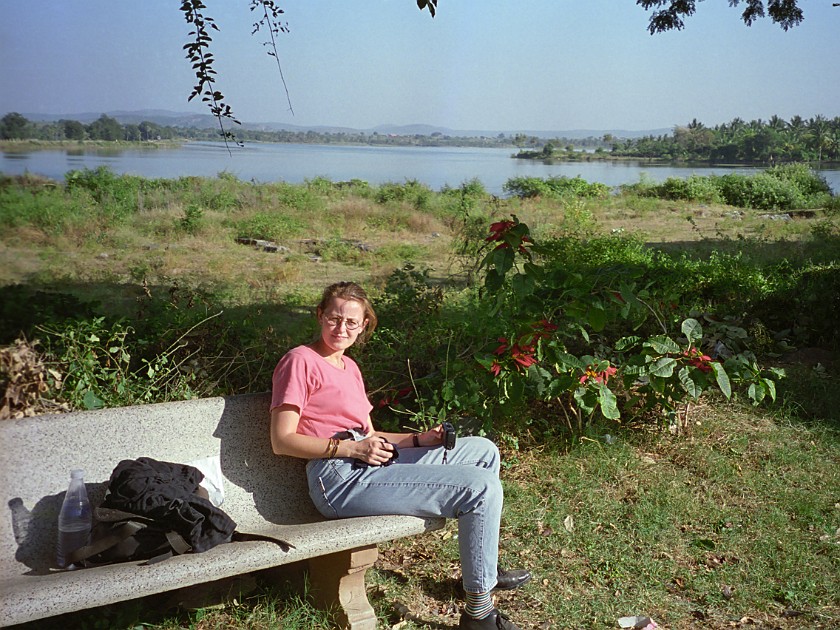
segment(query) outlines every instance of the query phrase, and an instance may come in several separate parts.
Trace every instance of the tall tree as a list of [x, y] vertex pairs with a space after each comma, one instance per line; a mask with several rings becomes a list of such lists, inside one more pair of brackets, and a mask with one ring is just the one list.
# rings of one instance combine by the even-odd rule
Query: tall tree
[[26, 129], [29, 122], [24, 116], [17, 112], [11, 112], [0, 118], [0, 139], [22, 139], [26, 137]]
[[87, 129], [89, 137], [94, 140], [114, 141], [123, 139], [124, 133], [122, 126], [117, 120], [103, 113], [98, 119], [90, 124]]
[[818, 165], [822, 161], [823, 151], [828, 137], [829, 127], [828, 121], [821, 115], [817, 115], [807, 121], [806, 126], [807, 129], [806, 136], [812, 149], [816, 152]]
[[81, 122], [74, 120], [60, 120], [59, 123], [62, 126], [64, 138], [68, 140], [73, 140], [80, 141], [84, 139], [85, 135], [85, 127]]

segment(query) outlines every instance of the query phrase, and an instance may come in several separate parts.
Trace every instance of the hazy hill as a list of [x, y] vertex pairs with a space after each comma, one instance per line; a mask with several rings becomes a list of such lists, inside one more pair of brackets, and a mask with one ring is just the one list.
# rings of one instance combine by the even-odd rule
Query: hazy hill
[[[322, 125], [318, 126], [302, 126], [285, 123], [267, 122], [243, 122], [242, 128], [267, 131], [281, 131], [356, 134], [362, 132], [369, 134], [422, 135], [427, 136], [437, 133], [454, 137], [495, 137], [501, 134], [508, 135], [523, 134], [540, 138], [563, 138], [574, 139], [590, 137], [601, 137], [607, 133], [617, 138], [635, 138], [650, 135], [655, 136], [672, 133], [670, 128], [639, 130], [606, 129], [544, 130], [515, 129], [501, 130], [459, 130], [426, 124], [398, 125], [383, 124], [369, 129], [358, 129], [346, 127]], [[136, 124], [147, 121], [166, 126], [206, 128], [215, 127], [218, 123], [212, 115], [157, 110], [119, 111], [103, 112], [122, 124]], [[74, 114], [35, 114], [21, 113], [27, 119], [35, 121], [52, 122], [62, 119], [75, 120], [88, 124], [100, 117], [102, 112], [86, 112]]]

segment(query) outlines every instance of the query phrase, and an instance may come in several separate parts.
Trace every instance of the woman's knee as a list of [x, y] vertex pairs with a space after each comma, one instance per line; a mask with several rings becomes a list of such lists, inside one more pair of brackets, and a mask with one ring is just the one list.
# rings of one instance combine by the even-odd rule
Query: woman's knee
[[470, 458], [481, 464], [485, 468], [492, 471], [498, 475], [500, 467], [500, 454], [497, 446], [490, 440], [484, 437], [472, 436], [463, 438], [471, 454]]

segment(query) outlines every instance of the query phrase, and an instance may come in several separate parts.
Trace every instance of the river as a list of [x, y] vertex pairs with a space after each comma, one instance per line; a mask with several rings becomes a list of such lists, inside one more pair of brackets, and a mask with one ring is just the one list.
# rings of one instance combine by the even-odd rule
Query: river
[[[545, 178], [553, 176], [581, 177], [589, 182], [601, 182], [612, 187], [638, 182], [643, 174], [656, 182], [671, 177], [718, 174], [732, 172], [753, 173], [763, 169], [747, 167], [683, 167], [649, 164], [636, 161], [567, 162], [547, 164], [537, 161], [512, 159], [513, 149], [499, 149], [436, 147], [399, 147], [258, 143], [248, 143], [242, 148], [232, 145], [229, 153], [221, 143], [191, 142], [177, 148], [155, 149], [49, 149], [0, 153], [0, 172], [11, 175], [28, 172], [59, 180], [70, 170], [106, 166], [116, 173], [137, 175], [149, 178], [174, 178], [182, 176], [212, 177], [224, 171], [246, 181], [300, 183], [319, 176], [338, 182], [359, 179], [375, 184], [416, 180], [438, 191], [445, 186], [457, 187], [464, 182], [477, 177], [491, 194], [502, 195], [504, 183], [510, 178], [524, 176]], [[840, 194], [840, 170], [820, 170], [836, 194]]]

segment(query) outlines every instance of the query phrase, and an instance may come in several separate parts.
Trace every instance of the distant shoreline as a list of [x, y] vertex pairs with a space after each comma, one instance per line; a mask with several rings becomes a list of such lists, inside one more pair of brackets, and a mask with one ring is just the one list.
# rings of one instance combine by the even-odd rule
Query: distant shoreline
[[[549, 157], [540, 151], [519, 150], [519, 153], [511, 153], [510, 158], [516, 159], [541, 162], [545, 164], [587, 162], [629, 162], [663, 166], [745, 167], [767, 167], [789, 163], [780, 161], [773, 164], [761, 162], [718, 162], [691, 160], [682, 160], [670, 158], [617, 155], [604, 151], [557, 151]], [[128, 150], [154, 150], [177, 149], [188, 143], [211, 142], [222, 144], [222, 140], [206, 140], [182, 138], [176, 139], [145, 141], [63, 140], [40, 140], [36, 139], [0, 140], [0, 151], [7, 153], [62, 149], [84, 151], [92, 150], [104, 152]], [[329, 146], [375, 146], [379, 147], [426, 148], [438, 146], [423, 144], [384, 144], [347, 142], [343, 143], [333, 142], [292, 143], [261, 140], [245, 140], [244, 144], [295, 144]], [[827, 169], [832, 170], [840, 168], [840, 161], [823, 160], [819, 163], [813, 162], [803, 162], [815, 169]], [[477, 148], [497, 149], [506, 147], [473, 147], [466, 148]], [[456, 145], [445, 145], [439, 148], [451, 147]]]
[[182, 146], [187, 140], [126, 141], [82, 140], [50, 140], [22, 139], [20, 140], [0, 140], [0, 150], [8, 152], [63, 148], [74, 149], [96, 149], [113, 150], [129, 148], [136, 149], [153, 149], [176, 148]]

